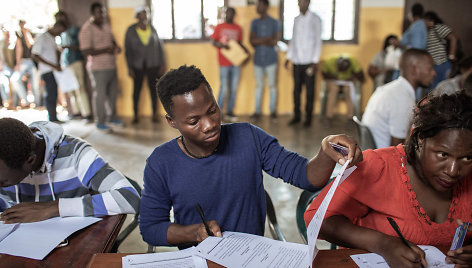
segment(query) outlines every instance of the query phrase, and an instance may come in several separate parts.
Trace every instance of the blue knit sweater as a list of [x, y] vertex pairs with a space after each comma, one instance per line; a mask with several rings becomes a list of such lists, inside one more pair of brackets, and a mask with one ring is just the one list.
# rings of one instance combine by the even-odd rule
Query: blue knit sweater
[[307, 180], [306, 171], [307, 159], [282, 147], [275, 138], [269, 135], [259, 128], [247, 123], [236, 123], [222, 126], [219, 146], [217, 152], [208, 158], [200, 159], [192, 159], [179, 148], [176, 138], [156, 148], [147, 161], [144, 173], [144, 187], [140, 210], [140, 229], [144, 240], [154, 246], [167, 245], [167, 231], [170, 224], [170, 209], [174, 208], [174, 222], [179, 224], [186, 225], [201, 223], [201, 219], [195, 207], [197, 203], [201, 204], [207, 220], [216, 220], [223, 231], [236, 231], [260, 235], [264, 234], [266, 210], [262, 170], [276, 178], [281, 178], [286, 182], [301, 188], [311, 190], [315, 189]]

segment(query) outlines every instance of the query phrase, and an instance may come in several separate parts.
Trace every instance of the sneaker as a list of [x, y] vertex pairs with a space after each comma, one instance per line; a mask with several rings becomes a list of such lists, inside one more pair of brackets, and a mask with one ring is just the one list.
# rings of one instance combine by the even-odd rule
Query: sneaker
[[111, 128], [104, 124], [98, 124], [97, 123], [96, 128], [99, 130], [107, 133], [110, 132], [111, 132]]
[[89, 124], [94, 123], [94, 121], [93, 116], [89, 115], [87, 116], [85, 116], [83, 120], [85, 123], [85, 124]]
[[232, 113], [228, 113], [225, 115], [226, 119], [227, 120], [233, 122], [237, 121], [237, 117]]
[[132, 124], [136, 124], [139, 123], [139, 118], [138, 117], [134, 117], [132, 121]]
[[252, 119], [257, 120], [259, 119], [261, 115], [259, 113], [255, 113], [249, 117]]
[[277, 118], [277, 114], [274, 112], [275, 113], [271, 113], [270, 116], [273, 120], [274, 119]]
[[295, 117], [290, 121], [289, 121], [288, 125], [291, 126], [296, 124], [300, 122], [300, 118], [299, 117]]
[[303, 125], [305, 128], [309, 128], [311, 125], [311, 120], [306, 120], [303, 124]]
[[110, 121], [109, 123], [115, 126], [119, 127], [123, 127], [124, 125], [124, 124], [121, 120], [117, 119]]

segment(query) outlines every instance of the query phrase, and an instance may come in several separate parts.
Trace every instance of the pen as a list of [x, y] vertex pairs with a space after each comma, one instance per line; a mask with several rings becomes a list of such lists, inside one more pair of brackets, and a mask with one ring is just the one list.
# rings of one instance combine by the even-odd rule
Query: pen
[[[392, 227], [398, 235], [402, 241], [408, 248], [412, 249], [412, 248], [408, 243], [402, 234], [399, 227], [396, 222], [395, 222], [393, 218], [389, 217], [387, 217], [387, 219]], [[422, 267], [424, 267], [422, 263], [421, 266]]]
[[205, 227], [206, 231], [209, 236], [214, 236], [214, 235], [210, 229], [205, 219], [203, 211], [199, 203], [197, 203], [196, 207], [201, 218]]

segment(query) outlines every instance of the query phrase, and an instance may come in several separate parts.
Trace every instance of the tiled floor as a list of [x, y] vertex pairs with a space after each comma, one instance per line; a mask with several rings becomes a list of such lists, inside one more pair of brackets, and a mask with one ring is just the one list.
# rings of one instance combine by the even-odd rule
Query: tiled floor
[[[130, 119], [125, 118], [125, 127], [114, 129], [113, 133], [106, 134], [96, 130], [93, 124], [87, 124], [82, 121], [73, 120], [63, 124], [66, 133], [83, 138], [87, 141], [115, 168], [136, 181], [142, 186], [143, 180], [142, 176], [146, 159], [156, 146], [179, 135], [176, 130], [168, 126], [163, 117], [158, 124], [153, 124], [149, 118], [143, 118], [138, 125], [130, 125]], [[310, 159], [319, 150], [320, 142], [326, 135], [345, 133], [356, 137], [354, 125], [341, 120], [332, 122], [329, 127], [319, 123], [315, 116], [311, 128], [304, 128], [300, 125], [288, 128], [287, 124], [290, 118], [287, 114], [274, 119], [264, 116], [256, 122], [252, 121], [246, 116], [238, 117], [239, 121], [248, 121], [257, 125], [278, 139], [280, 143], [288, 149], [296, 152]], [[289, 242], [302, 243], [297, 227], [295, 217], [296, 206], [301, 190], [264, 174], [264, 184], [271, 197], [275, 207], [278, 221], [283, 233]], [[0, 117], [15, 117], [26, 123], [34, 121], [47, 119], [47, 111], [33, 110], [9, 111], [5, 109], [0, 109]], [[137, 227], [119, 248], [119, 252], [139, 253], [147, 251], [147, 244], [143, 242]], [[174, 250], [174, 248], [157, 247], [156, 252]], [[271, 237], [269, 232], [266, 227], [266, 236]], [[131, 221], [131, 216], [128, 216], [126, 224]], [[321, 243], [320, 247], [326, 247], [326, 244]]]

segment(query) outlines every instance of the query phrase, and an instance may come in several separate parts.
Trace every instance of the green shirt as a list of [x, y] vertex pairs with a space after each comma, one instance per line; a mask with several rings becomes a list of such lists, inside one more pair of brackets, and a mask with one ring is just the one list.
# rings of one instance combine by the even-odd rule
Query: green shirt
[[[353, 79], [355, 74], [361, 72], [362, 72], [362, 68], [358, 61], [354, 58], [351, 56], [347, 54], [342, 54], [338, 55], [335, 55], [325, 59], [322, 65], [322, 72], [332, 75], [336, 76], [338, 80], [349, 80]], [[341, 57], [345, 58], [350, 61], [350, 65], [349, 67], [346, 71], [340, 72], [337, 68], [337, 60]]]

